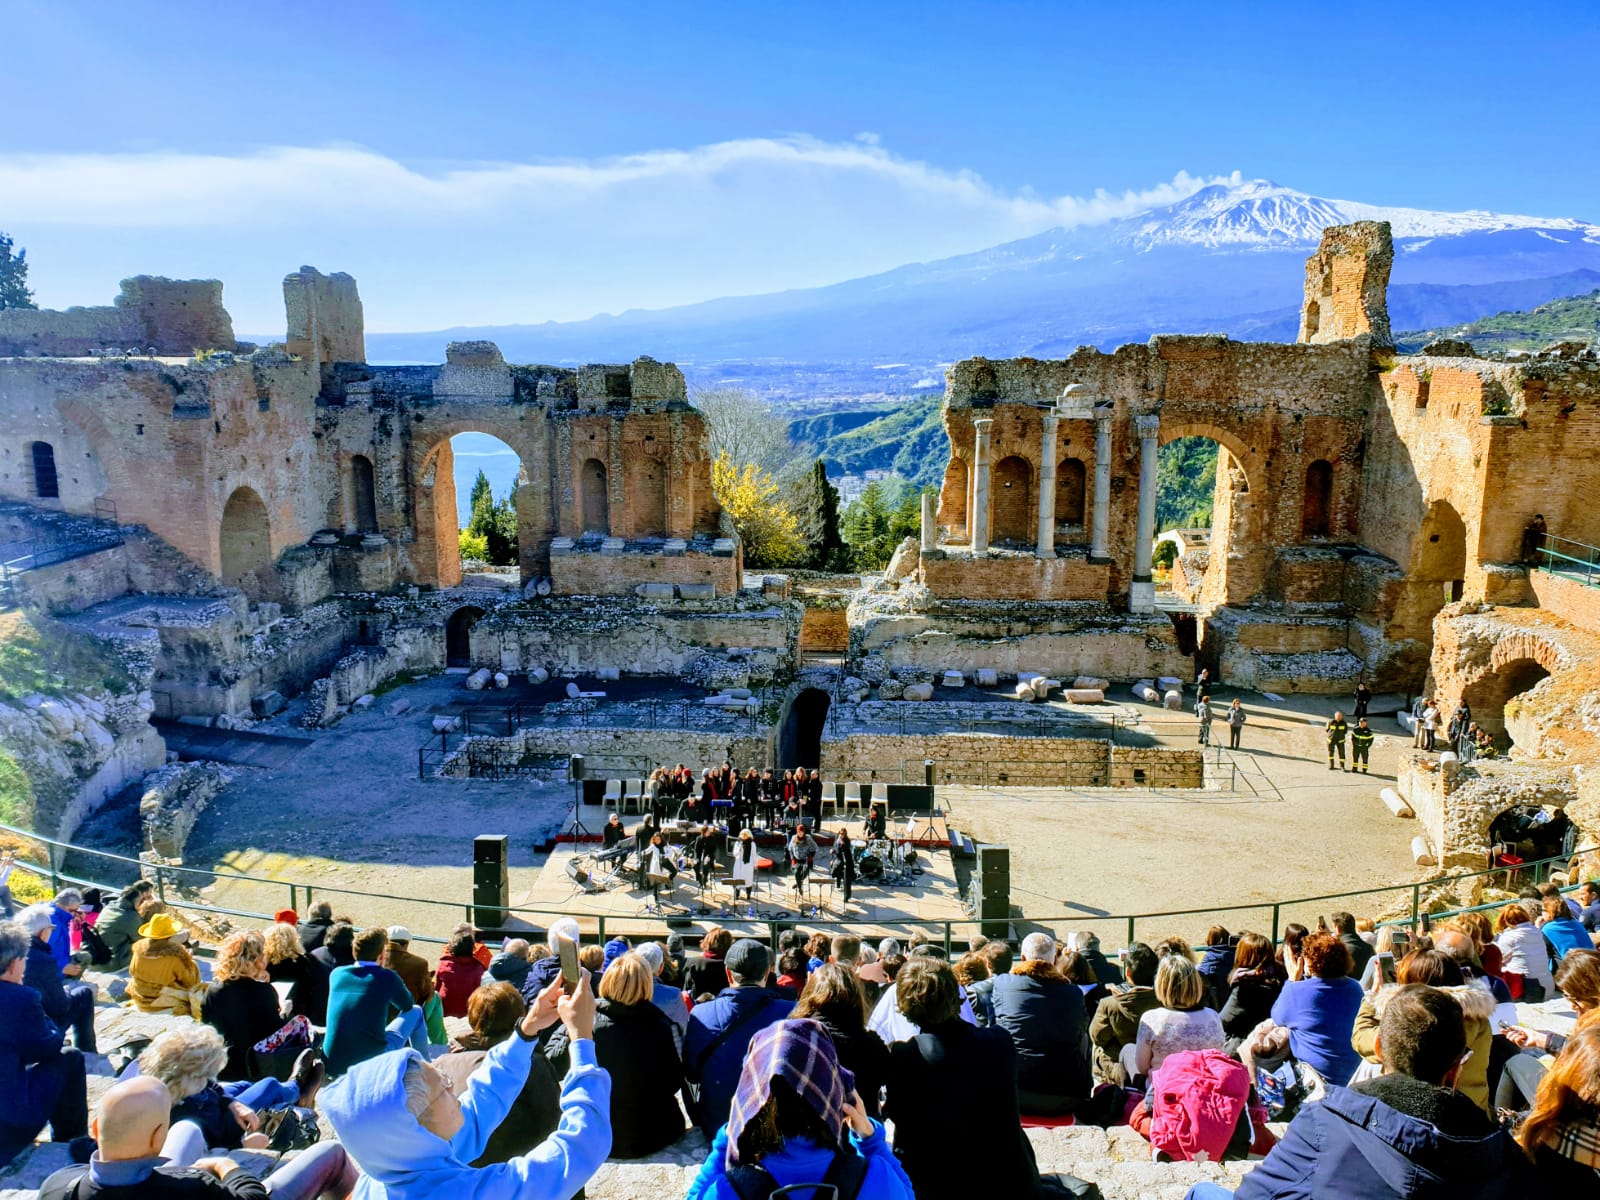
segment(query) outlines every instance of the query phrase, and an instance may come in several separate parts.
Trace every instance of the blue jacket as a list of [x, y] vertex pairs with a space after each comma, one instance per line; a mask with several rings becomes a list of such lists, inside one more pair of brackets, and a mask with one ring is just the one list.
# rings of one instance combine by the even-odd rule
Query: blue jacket
[[1220, 1009], [1229, 992], [1228, 978], [1234, 968], [1235, 954], [1234, 947], [1225, 944], [1220, 946], [1209, 946], [1205, 948], [1197, 969], [1208, 984], [1209, 991], [1208, 1004], [1215, 1009]]
[[29, 1141], [49, 1119], [60, 1093], [61, 1079], [58, 1073], [30, 1072], [28, 1067], [59, 1056], [63, 1043], [63, 1031], [45, 1015], [38, 991], [23, 985], [0, 981], [0, 1096], [5, 1100], [0, 1106], [0, 1127], [21, 1131]]
[[1579, 920], [1568, 917], [1550, 921], [1541, 927], [1541, 931], [1552, 949], [1553, 957], [1558, 964], [1568, 952], [1574, 949], [1595, 949], [1595, 943], [1592, 937]]
[[[864, 1140], [851, 1131], [848, 1139], [853, 1149], [869, 1161], [859, 1194], [860, 1200], [915, 1200], [912, 1183], [890, 1148], [882, 1125], [874, 1120], [872, 1134]], [[832, 1163], [835, 1151], [819, 1146], [807, 1138], [789, 1138], [780, 1151], [766, 1155], [759, 1164], [771, 1175], [780, 1188], [821, 1181]], [[727, 1130], [725, 1125], [716, 1135], [709, 1154], [689, 1188], [686, 1200], [739, 1200], [738, 1193], [726, 1175]]]
[[351, 1200], [569, 1200], [599, 1168], [611, 1150], [609, 1074], [597, 1065], [593, 1041], [578, 1041], [570, 1046], [571, 1066], [561, 1086], [561, 1123], [553, 1135], [524, 1155], [476, 1169], [470, 1166], [519, 1096], [529, 1074], [535, 1044], [515, 1035], [491, 1049], [459, 1097], [465, 1124], [449, 1143], [422, 1127], [406, 1106], [404, 1075], [407, 1062], [420, 1057], [411, 1049], [392, 1051], [360, 1063], [320, 1092], [317, 1105], [362, 1173]]
[[1272, 1021], [1290, 1030], [1290, 1048], [1296, 1058], [1314, 1067], [1328, 1084], [1347, 1084], [1362, 1061], [1351, 1042], [1356, 1017], [1365, 994], [1359, 983], [1349, 977], [1331, 980], [1313, 977], [1285, 984], [1271, 1011]]
[[75, 915], [52, 903], [50, 910], [52, 928], [49, 940], [49, 948], [56, 960], [58, 968], [64, 969], [71, 962], [71, 926]]
[[[690, 1013], [683, 1053], [686, 1080], [699, 1087], [698, 1099], [691, 1107], [691, 1115], [709, 1138], [727, 1121], [749, 1043], [760, 1029], [789, 1017], [795, 1004], [762, 987], [726, 988], [714, 999], [697, 1005]], [[735, 1028], [732, 1036], [721, 1037], [726, 1030]]]
[[46, 1015], [56, 1024], [66, 1026], [70, 1013], [70, 1004], [60, 967], [50, 947], [35, 937], [30, 939], [22, 983], [37, 992]]
[[1479, 1114], [1486, 1131], [1480, 1136], [1450, 1135], [1431, 1122], [1407, 1115], [1365, 1093], [1333, 1085], [1323, 1102], [1303, 1108], [1265, 1160], [1245, 1175], [1235, 1193], [1235, 1200], [1384, 1200], [1391, 1197], [1424, 1200], [1518, 1200], [1535, 1194], [1531, 1166], [1511, 1138]]

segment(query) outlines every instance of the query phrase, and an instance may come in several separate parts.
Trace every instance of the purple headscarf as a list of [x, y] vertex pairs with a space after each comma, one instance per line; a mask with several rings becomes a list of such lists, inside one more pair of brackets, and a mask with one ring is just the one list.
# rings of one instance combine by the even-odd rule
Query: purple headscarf
[[784, 1080], [799, 1098], [814, 1110], [826, 1129], [841, 1130], [844, 1120], [844, 1105], [856, 1085], [852, 1072], [840, 1066], [832, 1039], [821, 1024], [808, 1018], [780, 1021], [757, 1032], [748, 1050], [728, 1123], [727, 1165], [739, 1166], [739, 1139], [745, 1127], [768, 1102], [775, 1079]]

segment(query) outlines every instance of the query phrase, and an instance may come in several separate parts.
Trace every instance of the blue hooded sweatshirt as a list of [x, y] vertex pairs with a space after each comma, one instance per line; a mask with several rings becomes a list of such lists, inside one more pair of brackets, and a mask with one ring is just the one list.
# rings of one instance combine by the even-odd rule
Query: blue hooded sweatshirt
[[561, 1124], [549, 1138], [525, 1155], [477, 1169], [467, 1165], [477, 1157], [522, 1090], [530, 1069], [535, 1044], [515, 1035], [491, 1049], [459, 1098], [465, 1124], [449, 1143], [422, 1127], [406, 1106], [404, 1075], [408, 1061], [421, 1058], [411, 1049], [391, 1051], [358, 1064], [319, 1093], [318, 1105], [362, 1173], [351, 1200], [570, 1200], [604, 1162], [611, 1149], [609, 1074], [597, 1064], [592, 1040], [571, 1043], [569, 1070], [561, 1086]]

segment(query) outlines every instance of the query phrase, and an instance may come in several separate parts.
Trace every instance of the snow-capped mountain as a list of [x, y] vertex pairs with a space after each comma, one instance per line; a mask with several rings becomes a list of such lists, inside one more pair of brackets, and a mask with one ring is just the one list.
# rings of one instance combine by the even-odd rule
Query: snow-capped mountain
[[1052, 230], [989, 249], [822, 287], [592, 318], [581, 322], [477, 328], [430, 334], [369, 334], [369, 353], [378, 360], [440, 361], [447, 340], [482, 337], [496, 340], [511, 361], [586, 362], [646, 355], [678, 362], [701, 380], [742, 375], [739, 364], [766, 364], [765, 380], [784, 374], [773, 362], [792, 365], [790, 383], [773, 391], [802, 397], [829, 363], [836, 390], [883, 391], [902, 382], [873, 369], [876, 364], [906, 364], [905, 381], [938, 376], [937, 366], [971, 354], [1059, 356], [1086, 342], [1106, 348], [1161, 332], [1227, 332], [1237, 337], [1292, 339], [1296, 327], [1305, 255], [1328, 225], [1367, 219], [1390, 221], [1397, 245], [1390, 292], [1391, 324], [1397, 330], [1442, 326], [1589, 290], [1600, 284], [1600, 226], [1575, 220], [1477, 212], [1443, 213], [1316, 197], [1261, 179], [1208, 186], [1177, 202], [1103, 224]]

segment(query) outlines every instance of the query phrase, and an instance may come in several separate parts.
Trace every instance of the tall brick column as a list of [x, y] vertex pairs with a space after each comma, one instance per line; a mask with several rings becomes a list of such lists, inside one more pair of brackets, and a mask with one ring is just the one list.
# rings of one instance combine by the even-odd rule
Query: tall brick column
[[1152, 547], [1154, 535], [1159, 417], [1155, 415], [1141, 415], [1134, 418], [1140, 441], [1141, 464], [1140, 468], [1134, 570], [1130, 591], [1130, 610], [1136, 612], [1154, 611], [1154, 587], [1152, 573]]
[[1114, 409], [1109, 405], [1094, 408], [1094, 416], [1096, 427], [1092, 534], [1090, 562], [1109, 562], [1108, 539], [1111, 466], [1111, 434]]
[[1043, 417], [1043, 426], [1038, 495], [1038, 524], [1036, 544], [1036, 556], [1042, 559], [1054, 558], [1057, 459], [1059, 417], [1052, 412]]
[[973, 420], [975, 436], [973, 503], [969, 518], [971, 533], [971, 549], [974, 554], [987, 552], [991, 525], [990, 502], [990, 438], [993, 421], [990, 417]]

